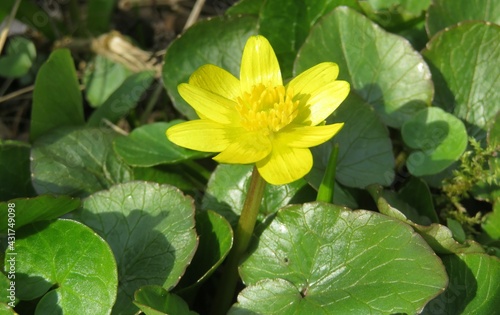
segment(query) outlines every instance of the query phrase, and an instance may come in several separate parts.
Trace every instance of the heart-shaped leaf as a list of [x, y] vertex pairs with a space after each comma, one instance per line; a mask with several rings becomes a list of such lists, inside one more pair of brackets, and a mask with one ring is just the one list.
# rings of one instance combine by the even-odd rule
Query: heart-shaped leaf
[[145, 71], [143, 72], [135, 73], [126, 78], [122, 84], [108, 97], [101, 106], [92, 113], [87, 123], [87, 126], [97, 127], [101, 125], [103, 120], [105, 119], [113, 123], [115, 123], [121, 118], [125, 116], [129, 111], [135, 107], [143, 94], [149, 87], [154, 77], [154, 72], [150, 71]]
[[295, 63], [294, 73], [297, 74], [321, 62], [329, 61], [337, 63], [340, 69], [339, 78], [348, 81], [351, 85], [351, 94], [355, 93], [368, 103], [372, 105], [385, 124], [398, 128], [418, 111], [430, 104], [433, 94], [433, 87], [429, 70], [421, 55], [403, 38], [386, 32], [367, 18], [353, 10], [346, 7], [340, 7], [323, 17], [311, 31], [309, 36], [300, 50]]
[[194, 227], [194, 207], [192, 199], [183, 195], [179, 190], [171, 186], [142, 182], [130, 182], [111, 187], [110, 190], [98, 192], [85, 199], [82, 208], [75, 215], [76, 219], [88, 225], [108, 242], [113, 251], [117, 262], [119, 282], [117, 302], [112, 312], [116, 314], [133, 314], [138, 310], [133, 304], [133, 293], [142, 286], [148, 284], [159, 285], [169, 290], [176, 285], [194, 255], [197, 245], [197, 239]]
[[0, 187], [0, 200], [8, 200], [21, 197], [29, 197], [35, 195], [35, 192], [31, 183], [30, 162], [30, 145], [26, 143], [15, 141], [0, 141], [0, 182], [3, 183]]
[[461, 254], [459, 255], [447, 255], [442, 257], [443, 262], [450, 278], [449, 285], [445, 292], [429, 303], [422, 314], [430, 315], [435, 314], [451, 315], [460, 314], [498, 314], [498, 302], [500, 299], [500, 283], [498, 280], [500, 277], [500, 260], [496, 257], [490, 256], [483, 254]]
[[326, 121], [330, 124], [344, 122], [345, 124], [339, 133], [328, 142], [312, 149], [314, 160], [313, 168], [306, 178], [317, 188], [326, 170], [330, 153], [334, 145], [338, 144], [339, 150], [337, 161], [336, 180], [345, 186], [362, 188], [375, 183], [386, 185], [390, 185], [394, 178], [394, 160], [392, 146], [387, 128], [382, 124], [372, 109], [355, 94], [351, 94], [344, 102]]
[[10, 266], [14, 263], [16, 276], [16, 296], [22, 300], [30, 300], [43, 296], [37, 306], [36, 314], [81, 314], [82, 310], [89, 314], [110, 314], [111, 310], [116, 298], [117, 282], [117, 270], [113, 254], [107, 243], [86, 226], [78, 222], [61, 219], [51, 223], [45, 221], [27, 225], [16, 232], [15, 255], [8, 250], [5, 257], [5, 265], [8, 271]]
[[[38, 221], [55, 219], [67, 213], [76, 209], [80, 206], [80, 199], [74, 198], [67, 196], [60, 196], [43, 195], [32, 198], [20, 199], [14, 199], [7, 202], [0, 202], [0, 232], [7, 232], [8, 228], [14, 229], [18, 229], [27, 224]], [[8, 218], [14, 218], [15, 225], [11, 226], [9, 224]]]
[[443, 171], [453, 163], [458, 160], [465, 150], [467, 146], [467, 132], [465, 126], [459, 119], [437, 107], [430, 107], [422, 110], [404, 124], [401, 131], [404, 142], [411, 148], [416, 150], [409, 155], [406, 162], [409, 172], [416, 176], [432, 175]]
[[500, 24], [500, 2], [493, 0], [467, 1], [433, 0], [428, 9], [426, 24], [427, 31], [430, 36], [434, 35], [439, 31], [463, 21], [488, 21], [493, 23]]
[[[249, 36], [257, 34], [257, 22], [255, 17], [249, 16], [237, 16], [239, 17], [219, 18], [215, 18], [197, 23], [191, 27], [180, 37], [175, 40], [168, 48], [165, 57], [163, 71], [163, 80], [166, 88], [177, 110], [190, 119], [196, 119], [198, 117], [193, 108], [184, 101], [177, 91], [177, 87], [180, 83], [188, 81], [189, 77], [196, 69], [205, 64], [213, 64], [223, 68], [230, 72], [237, 77], [239, 77], [240, 62], [244, 46]], [[221, 29], [226, 30], [221, 33]]]
[[96, 191], [108, 188], [114, 184], [131, 180], [131, 169], [115, 155], [112, 149], [112, 141], [117, 135], [111, 130], [91, 128], [66, 128], [59, 128], [40, 138], [33, 145], [31, 156], [32, 162], [31, 166], [33, 185], [39, 194], [50, 193], [80, 196], [86, 196]]
[[313, 203], [300, 206], [290, 206], [280, 209], [275, 218], [254, 243], [249, 258], [240, 266], [240, 273], [244, 282], [248, 287], [240, 293], [234, 314], [247, 314], [242, 309], [261, 314], [312, 314], [323, 313], [356, 314], [379, 313], [385, 314], [400, 313], [414, 314], [419, 312], [429, 300], [444, 290], [447, 284], [447, 275], [441, 262], [424, 241], [405, 224], [377, 213], [363, 210], [353, 211], [330, 204]]
[[181, 279], [176, 289], [176, 292], [184, 292], [192, 289], [198, 286], [210, 276], [223, 261], [231, 249], [233, 242], [233, 232], [230, 225], [226, 219], [215, 212], [211, 211], [202, 211], [196, 214], [196, 230], [199, 237], [199, 244], [194, 257], [191, 263], [188, 267], [185, 274]]
[[[245, 201], [252, 170], [252, 166], [248, 165], [238, 165], [220, 164], [212, 174], [207, 185], [207, 189], [202, 202], [202, 208], [206, 210], [211, 210], [215, 211], [223, 216], [234, 226], [237, 222]], [[262, 220], [266, 216], [274, 212], [278, 209], [288, 204], [298, 191], [306, 184], [304, 180], [299, 180], [289, 184], [277, 186], [273, 185], [267, 185], [265, 189], [264, 195], [259, 212], [258, 220]]]
[[33, 102], [31, 114], [30, 139], [35, 140], [52, 129], [64, 126], [76, 126], [84, 124], [84, 118], [82, 98], [76, 73], [73, 60], [68, 49], [59, 49], [54, 51], [40, 69], [37, 75], [33, 95]]
[[146, 315], [165, 315], [169, 314], [176, 315], [196, 315], [197, 313], [189, 310], [189, 307], [185, 301], [177, 295], [170, 293], [160, 286], [154, 286], [151, 285], [142, 287], [135, 292], [135, 297], [134, 304], [138, 306]]
[[154, 123], [142, 126], [133, 130], [127, 137], [122, 137], [116, 138], [113, 144], [117, 154], [124, 159], [127, 164], [135, 166], [146, 167], [161, 164], [170, 164], [189, 159], [196, 158], [206, 157], [207, 154], [179, 147], [168, 140], [165, 134], [166, 130], [170, 127], [181, 122], [180, 120], [175, 120], [167, 123], [161, 122]]
[[500, 111], [500, 77], [497, 72], [491, 69], [500, 69], [500, 26], [495, 24], [478, 22], [466, 22], [439, 33], [428, 43], [423, 55], [429, 63], [436, 89], [436, 93], [433, 103], [437, 106], [463, 120], [467, 128], [469, 136], [473, 136], [478, 140], [484, 139], [488, 126], [492, 124], [496, 114]]

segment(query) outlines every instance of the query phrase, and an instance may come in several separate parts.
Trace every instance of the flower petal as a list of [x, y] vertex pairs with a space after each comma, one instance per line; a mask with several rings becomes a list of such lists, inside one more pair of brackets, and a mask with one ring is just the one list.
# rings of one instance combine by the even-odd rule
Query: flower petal
[[274, 145], [272, 153], [264, 159], [256, 163], [259, 172], [264, 179], [269, 183], [276, 185], [280, 185], [289, 183], [299, 179], [306, 175], [312, 167], [313, 163], [312, 155], [309, 149], [299, 148], [293, 148], [281, 145]]
[[240, 94], [240, 83], [237, 78], [227, 71], [215, 65], [208, 64], [200, 67], [189, 77], [189, 84], [194, 85], [203, 89], [207, 90], [231, 100], [235, 100]]
[[287, 87], [292, 89], [295, 96], [293, 100], [300, 100], [300, 113], [295, 122], [314, 126], [322, 122], [344, 101], [348, 94], [350, 89], [349, 83], [345, 81], [336, 81], [338, 74], [338, 67], [335, 63], [325, 62], [317, 65], [305, 71], [291, 81]]
[[235, 108], [236, 102], [233, 101], [212, 92], [191, 84], [182, 83], [178, 87], [179, 94], [183, 97], [183, 99], [191, 105], [199, 115], [201, 117], [223, 124], [229, 124], [235, 121], [238, 114]]
[[265, 158], [271, 152], [272, 146], [271, 142], [268, 137], [256, 132], [247, 132], [242, 134], [223, 151], [212, 159], [221, 163], [242, 164], [247, 164], [254, 163]]
[[175, 125], [167, 129], [166, 134], [168, 139], [172, 142], [182, 147], [204, 152], [220, 152], [224, 150], [232, 143], [239, 133], [235, 128], [228, 128], [221, 124], [206, 120], [194, 120]]
[[319, 145], [327, 141], [340, 131], [344, 124], [345, 123], [336, 123], [338, 124], [333, 124], [321, 126], [300, 126], [292, 125], [280, 131], [277, 136], [277, 141], [291, 147], [300, 148], [307, 148]]
[[240, 74], [241, 90], [244, 92], [251, 92], [253, 86], [260, 84], [267, 86], [278, 86], [283, 84], [281, 73], [278, 61], [274, 52], [270, 44], [266, 38], [262, 36], [253, 36], [248, 39], [244, 49], [241, 64]]

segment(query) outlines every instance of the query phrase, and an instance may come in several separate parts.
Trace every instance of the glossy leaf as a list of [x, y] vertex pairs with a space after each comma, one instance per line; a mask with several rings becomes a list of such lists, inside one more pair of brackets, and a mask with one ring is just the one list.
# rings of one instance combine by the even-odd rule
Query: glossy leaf
[[[192, 261], [178, 285], [181, 291], [190, 290], [204, 282], [216, 269], [223, 261], [228, 254], [233, 244], [233, 232], [229, 223], [225, 218], [215, 212], [210, 211], [202, 211], [196, 214], [196, 230], [199, 237], [199, 244], [195, 255]], [[181, 292], [177, 288], [176, 292]]]
[[[14, 199], [7, 202], [0, 202], [0, 232], [5, 233], [9, 227], [8, 222], [8, 218], [11, 217], [15, 219], [15, 225], [11, 227], [15, 230], [20, 228], [24, 225], [38, 221], [56, 219], [65, 214], [76, 209], [80, 206], [80, 200], [78, 199], [67, 196], [60, 196], [43, 195], [32, 198], [20, 199]], [[14, 211], [9, 211], [9, 208], [14, 209]], [[9, 213], [14, 213], [15, 215], [9, 215]]]
[[344, 102], [327, 120], [328, 124], [344, 122], [345, 124], [339, 133], [328, 142], [312, 149], [314, 160], [313, 168], [307, 178], [316, 188], [321, 181], [327, 165], [329, 156], [333, 146], [338, 143], [339, 153], [337, 161], [336, 180], [345, 186], [362, 188], [375, 183], [386, 185], [390, 185], [394, 178], [394, 159], [392, 151], [392, 147], [387, 128], [382, 124], [372, 109], [361, 99], [355, 94], [351, 94]]
[[490, 256], [483, 254], [461, 254], [459, 255], [447, 255], [442, 257], [443, 262], [449, 275], [450, 279], [449, 285], [446, 291], [428, 304], [422, 314], [428, 315], [433, 314], [455, 315], [456, 314], [498, 314], [498, 302], [500, 299], [500, 282], [497, 281], [500, 277], [500, 260], [496, 257]]
[[414, 23], [417, 20], [423, 20], [425, 12], [431, 3], [431, 0], [422, 0], [418, 1], [412, 0], [368, 0], [364, 1], [359, 1], [359, 2], [365, 13], [370, 19], [387, 28], [394, 29], [402, 29], [408, 24]]
[[89, 228], [81, 223], [69, 220], [58, 220], [52, 223], [40, 222], [23, 227], [17, 231], [16, 256], [6, 255], [4, 264], [9, 265], [9, 259], [16, 258], [16, 296], [23, 300], [30, 300], [43, 296], [37, 306], [36, 314], [79, 314], [83, 310], [90, 314], [109, 314], [116, 298], [117, 280], [116, 264], [111, 250], [106, 242]]
[[104, 118], [112, 123], [116, 123], [121, 118], [125, 116], [131, 110], [135, 107], [143, 94], [149, 87], [154, 77], [154, 73], [150, 71], [146, 71], [130, 75], [124, 81], [106, 100], [101, 106], [94, 111], [87, 122], [87, 126], [96, 127], [101, 126]]
[[166, 314], [177, 315], [193, 315], [198, 314], [189, 310], [189, 307], [185, 301], [177, 295], [170, 293], [160, 286], [150, 286], [152, 285], [142, 287], [135, 292], [135, 297], [134, 304], [138, 306], [146, 315], [162, 315]]
[[[220, 164], [212, 174], [207, 185], [207, 189], [202, 202], [202, 208], [206, 210], [211, 210], [215, 211], [224, 217], [234, 226], [237, 222], [244, 203], [252, 171], [252, 166], [248, 165], [238, 165]], [[258, 218], [260, 220], [289, 203], [297, 192], [306, 184], [302, 179], [289, 184], [280, 186], [270, 185], [266, 186]]]
[[351, 85], [351, 94], [356, 94], [362, 99], [374, 107], [383, 122], [389, 126], [398, 128], [418, 111], [430, 104], [433, 94], [433, 88], [429, 69], [420, 54], [414, 50], [406, 40], [396, 35], [388, 33], [362, 15], [351, 9], [345, 7], [341, 7], [324, 16], [311, 31], [300, 51], [295, 63], [294, 73], [297, 74], [321, 62], [330, 61], [338, 64], [340, 70], [339, 79], [347, 80]]
[[60, 128], [40, 138], [33, 145], [31, 156], [32, 162], [31, 166], [33, 185], [39, 194], [50, 193], [78, 196], [86, 196], [92, 193], [109, 187], [117, 183], [129, 181], [132, 177], [130, 168], [115, 155], [112, 149], [112, 141], [117, 135], [111, 130], [91, 128]]
[[[194, 110], [182, 99], [177, 90], [177, 87], [180, 83], [188, 81], [190, 75], [198, 68], [203, 65], [208, 63], [216, 65], [230, 72], [238, 78], [239, 74], [240, 63], [244, 45], [249, 37], [257, 34], [257, 22], [255, 17], [247, 16], [238, 16], [240, 17], [219, 18], [215, 18], [197, 23], [188, 29], [182, 36], [178, 38], [171, 44], [167, 50], [164, 61], [163, 74], [163, 80], [168, 93], [172, 100], [176, 109], [190, 119], [196, 119], [198, 117]], [[226, 30], [223, 32], [219, 31], [222, 29]]]
[[478, 140], [484, 139], [488, 127], [493, 121], [495, 116], [500, 110], [500, 105], [497, 101], [500, 97], [500, 77], [497, 72], [491, 70], [500, 68], [500, 26], [492, 24], [477, 22], [465, 22], [460, 25], [440, 33], [429, 42], [423, 53], [430, 67], [436, 89], [436, 93], [433, 103], [437, 106], [463, 120], [467, 128], [469, 136], [473, 136]]
[[167, 123], [161, 122], [154, 123], [142, 126], [133, 130], [127, 137], [122, 137], [116, 138], [113, 144], [115, 152], [129, 165], [144, 167], [152, 166], [162, 164], [170, 164], [193, 158], [198, 158], [207, 156], [207, 154], [179, 147], [168, 140], [165, 133], [168, 128], [182, 121], [176, 120]]
[[438, 0], [433, 0], [428, 9], [426, 24], [427, 31], [430, 36], [434, 35], [439, 31], [463, 21], [488, 21], [493, 23], [500, 24], [500, 2], [493, 0], [476, 0], [460, 1]]
[[169, 290], [176, 285], [194, 255], [197, 245], [197, 239], [194, 227], [194, 208], [192, 199], [183, 195], [179, 190], [171, 186], [142, 182], [132, 182], [114, 186], [106, 191], [97, 192], [85, 199], [81, 210], [75, 214], [76, 219], [89, 226], [106, 240], [112, 249], [116, 259], [118, 267], [119, 282], [117, 302], [112, 313], [119, 314], [133, 314], [138, 310], [133, 304], [133, 293], [142, 286], [148, 284], [159, 285]]
[[31, 114], [30, 139], [35, 140], [49, 131], [58, 127], [67, 126], [76, 126], [84, 124], [84, 118], [82, 98], [76, 73], [73, 60], [69, 50], [65, 49], [60, 49], [53, 51], [49, 58], [39, 70], [36, 78], [33, 96], [33, 102]]
[[21, 197], [29, 197], [34, 196], [35, 192], [31, 183], [30, 164], [30, 146], [26, 143], [15, 141], [0, 141], [0, 182], [3, 183], [0, 187], [0, 200], [4, 201]]
[[86, 97], [92, 107], [100, 107], [110, 96], [124, 81], [128, 77], [133, 73], [121, 64], [116, 63], [98, 54], [89, 64], [85, 70], [83, 78], [83, 82], [85, 85], [85, 89]]
[[464, 125], [459, 119], [437, 107], [431, 107], [418, 112], [414, 117], [406, 122], [403, 126], [401, 132], [404, 141], [408, 146], [414, 150], [407, 158], [406, 164], [410, 173], [416, 176], [420, 176], [436, 174], [444, 170], [458, 160], [465, 150], [467, 146], [467, 132]]
[[249, 314], [236, 310], [243, 309], [260, 314], [312, 314], [325, 313], [354, 314], [381, 313], [385, 314], [400, 313], [416, 314], [431, 299], [444, 290], [447, 284], [447, 276], [442, 264], [425, 242], [406, 225], [398, 221], [370, 211], [353, 211], [329, 204], [319, 202], [282, 208], [253, 245], [250, 257], [240, 265], [240, 273], [247, 288], [240, 293], [234, 314]]

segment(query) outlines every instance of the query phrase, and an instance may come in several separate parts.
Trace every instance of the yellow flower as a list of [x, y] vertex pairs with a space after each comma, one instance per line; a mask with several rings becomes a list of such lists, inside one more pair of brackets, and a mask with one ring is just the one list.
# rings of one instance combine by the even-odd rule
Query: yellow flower
[[289, 183], [303, 177], [312, 169], [313, 160], [309, 147], [316, 146], [330, 139], [342, 128], [343, 124], [322, 125], [326, 118], [336, 109], [349, 93], [349, 83], [336, 80], [338, 73], [338, 67], [335, 63], [327, 62], [321, 63], [302, 73], [284, 85], [276, 56], [268, 40], [261, 36], [251, 36], [247, 42], [243, 52], [239, 80], [227, 71], [216, 66], [208, 64], [201, 67], [192, 74], [188, 83], [183, 83], [178, 86], [179, 93], [196, 111], [200, 119], [179, 124], [169, 128], [166, 133], [169, 140], [180, 146], [195, 150], [207, 152], [221, 152], [213, 158], [220, 163], [241, 164], [250, 164], [255, 163], [260, 174], [269, 183], [277, 185]]

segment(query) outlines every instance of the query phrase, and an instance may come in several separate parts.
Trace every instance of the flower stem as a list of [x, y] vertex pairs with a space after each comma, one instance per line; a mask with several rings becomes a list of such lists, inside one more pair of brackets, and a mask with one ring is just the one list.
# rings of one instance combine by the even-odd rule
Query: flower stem
[[239, 262], [245, 253], [252, 237], [259, 209], [264, 192], [266, 184], [265, 180], [261, 177], [256, 167], [254, 167], [249, 188], [247, 194], [246, 198], [237, 226], [234, 237], [235, 239], [232, 249], [228, 256], [224, 271], [216, 296], [212, 310], [212, 315], [219, 315], [226, 314], [232, 303], [234, 297], [237, 284], [239, 278], [238, 271]]
[[338, 144], [335, 144], [332, 149], [328, 162], [326, 170], [322, 181], [318, 190], [317, 199], [315, 200], [331, 203], [333, 203], [334, 194], [335, 178], [336, 168], [338, 153], [339, 149]]

